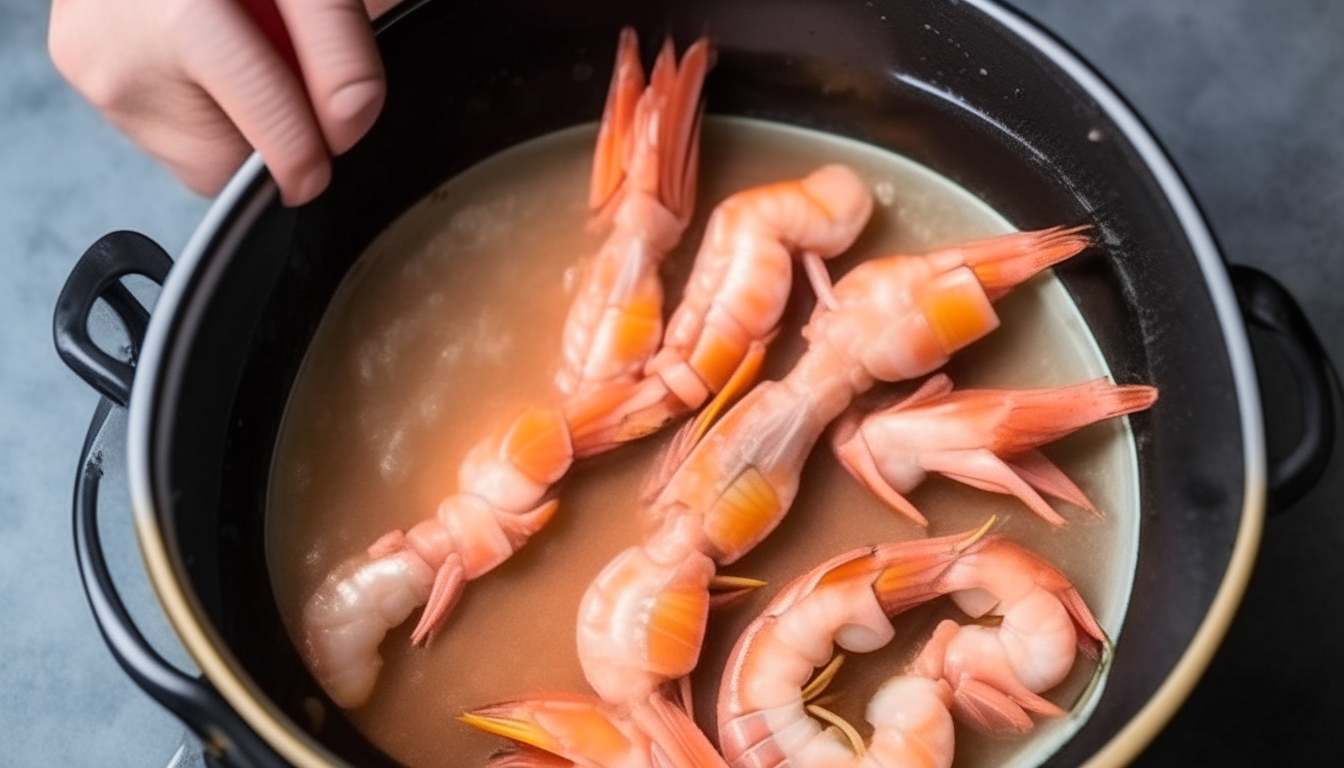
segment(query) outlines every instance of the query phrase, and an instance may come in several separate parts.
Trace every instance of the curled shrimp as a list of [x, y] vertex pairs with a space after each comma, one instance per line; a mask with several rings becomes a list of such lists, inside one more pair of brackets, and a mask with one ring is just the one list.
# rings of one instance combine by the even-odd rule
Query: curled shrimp
[[852, 475], [893, 508], [923, 527], [928, 521], [905, 497], [933, 471], [980, 489], [1015, 496], [1045, 520], [1057, 526], [1066, 522], [1041, 496], [1041, 492], [1099, 515], [1094, 503], [1056, 466], [1036, 448], [1098, 421], [1147, 409], [1157, 398], [1157, 389], [1149, 386], [1117, 386], [1100, 379], [1068, 387], [1019, 390], [952, 390], [951, 378], [938, 373], [905, 400], [867, 414], [852, 411], [839, 421], [832, 441], [838, 460]]
[[657, 528], [644, 542], [620, 553], [597, 577], [582, 597], [577, 630], [579, 658], [587, 681], [604, 700], [615, 702], [644, 698], [692, 671], [699, 657], [716, 566], [734, 562], [761, 541], [779, 523], [796, 495], [802, 465], [822, 431], [861, 393], [880, 381], [896, 381], [923, 375], [943, 365], [952, 353], [994, 329], [999, 324], [990, 301], [1035, 273], [1082, 250], [1089, 241], [1078, 230], [1055, 229], [1011, 235], [918, 256], [894, 256], [863, 262], [827, 291], [803, 333], [810, 346], [783, 380], [759, 384], [707, 431], [649, 506]]
[[553, 487], [568, 472], [575, 459], [615, 446], [610, 440], [597, 446], [587, 436], [600, 433], [588, 424], [615, 401], [595, 383], [629, 369], [638, 374], [657, 344], [661, 324], [652, 330], [647, 351], [623, 362], [613, 355], [640, 345], [607, 343], [612, 338], [629, 338], [651, 299], [654, 318], [661, 314], [661, 289], [657, 284], [657, 262], [680, 238], [693, 203], [699, 135], [699, 95], [710, 57], [708, 41], [702, 38], [689, 48], [678, 70], [670, 40], [662, 48], [648, 88], [644, 88], [634, 31], [627, 28], [621, 32], [616, 68], [601, 126], [589, 202], [613, 216], [613, 229], [579, 293], [566, 325], [561, 390], [578, 390], [559, 407], [532, 407], [476, 445], [459, 468], [458, 491], [441, 502], [434, 516], [405, 531], [393, 531], [333, 571], [307, 601], [302, 612], [300, 646], [303, 657], [321, 685], [337, 704], [348, 709], [362, 704], [372, 692], [383, 662], [377, 649], [388, 631], [406, 621], [417, 607], [425, 607], [411, 636], [413, 644], [426, 645], [444, 622], [467, 583], [502, 563], [550, 519], [557, 507]]
[[[1072, 666], [1078, 645], [1091, 652], [1109, 641], [1068, 579], [1033, 553], [997, 535], [985, 535], [988, 524], [975, 531], [939, 538], [863, 548], [821, 564], [785, 588], [739, 638], [726, 667], [718, 701], [719, 736], [724, 757], [735, 768], [786, 764], [801, 768], [817, 766], [951, 766], [954, 746], [952, 712], [1002, 733], [1030, 718], [1024, 710], [1055, 716], [1063, 711], [1037, 694], [1056, 686]], [[867, 716], [875, 731], [866, 748], [852, 726], [812, 702], [834, 674], [833, 646], [864, 654], [885, 646], [896, 634], [891, 617], [945, 593], [978, 617], [992, 611], [1003, 617], [998, 627], [960, 627], [950, 620], [939, 628], [908, 672], [885, 683], [869, 704]], [[817, 667], [824, 672], [809, 684]]]

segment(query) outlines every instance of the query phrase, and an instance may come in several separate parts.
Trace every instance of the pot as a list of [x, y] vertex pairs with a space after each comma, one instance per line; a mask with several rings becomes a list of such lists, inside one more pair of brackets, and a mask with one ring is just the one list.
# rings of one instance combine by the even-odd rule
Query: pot
[[[1151, 413], [1134, 418], [1143, 514], [1135, 585], [1105, 690], [1091, 715], [1045, 765], [1120, 765], [1135, 756], [1187, 696], [1227, 628], [1250, 573], [1265, 512], [1284, 508], [1308, 489], [1324, 469], [1332, 441], [1334, 385], [1329, 362], [1293, 299], [1266, 274], [1224, 264], [1196, 205], [1153, 138], [1119, 96], [1064, 46], [1015, 12], [991, 2], [699, 2], [638, 5], [590, 0], [582, 17], [563, 4], [508, 1], [485, 4], [438, 2], [399, 8], [377, 25], [390, 85], [385, 111], [365, 141], [336, 161], [331, 189], [302, 209], [283, 208], [259, 158], [250, 159], [220, 196], [175, 264], [143, 235], [114, 232], [91, 247], [71, 273], [56, 310], [56, 342], [64, 360], [103, 395], [83, 450], [75, 497], [77, 549], [90, 603], [111, 650], [134, 680], [203, 738], [209, 762], [240, 766], [392, 765], [328, 703], [320, 725], [311, 714], [324, 697], [300, 661], [276, 612], [264, 563], [267, 476], [281, 417], [305, 351], [336, 288], [368, 244], [400, 214], [446, 179], [502, 149], [600, 115], [616, 29], [629, 22], [648, 40], [667, 30], [683, 38], [708, 30], [720, 52], [706, 91], [708, 111], [791, 123], [857, 139], [902, 153], [964, 186], [1024, 230], [1077, 220], [1094, 223], [1104, 252], [1057, 269], [1118, 380], [1156, 384], [1163, 398]], [[137, 534], [152, 582], [173, 626], [204, 674], [198, 679], [171, 667], [146, 644], [122, 608], [102, 562], [95, 521], [103, 444], [120, 438], [116, 408], [128, 408], [125, 431]], [[1295, 450], [1270, 465], [1266, 456], [1257, 383], [1246, 332], [1246, 322], [1268, 329], [1294, 370], [1305, 427]], [[121, 317], [132, 340], [129, 360], [110, 355], [88, 339], [88, 312], [100, 297]], [[152, 318], [117, 280], [134, 272], [164, 283]]]

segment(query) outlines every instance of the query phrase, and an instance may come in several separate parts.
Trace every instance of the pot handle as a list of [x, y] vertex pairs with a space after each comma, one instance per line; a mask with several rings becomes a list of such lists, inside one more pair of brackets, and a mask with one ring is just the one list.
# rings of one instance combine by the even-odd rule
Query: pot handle
[[1271, 463], [1268, 469], [1267, 512], [1272, 515], [1284, 511], [1308, 492], [1325, 472], [1334, 444], [1336, 411], [1334, 398], [1338, 380], [1330, 361], [1304, 313], [1292, 296], [1279, 282], [1260, 270], [1244, 265], [1230, 265], [1229, 272], [1244, 318], [1250, 323], [1268, 332], [1287, 360], [1297, 385], [1302, 415], [1302, 431], [1296, 446], [1286, 455]]
[[[138, 354], [148, 326], [149, 312], [119, 280], [127, 274], [141, 274], [161, 284], [172, 266], [172, 259], [148, 237], [123, 230], [105, 236], [92, 245], [76, 263], [58, 299], [53, 325], [56, 349], [68, 366], [102, 393], [82, 449], [73, 500], [75, 549], [81, 580], [98, 629], [116, 661], [142, 690], [181, 719], [202, 740], [206, 765], [239, 768], [281, 768], [286, 764], [263, 742], [207, 681], [189, 676], [170, 664], [149, 645], [124, 607], [108, 571], [97, 526], [98, 489], [103, 472], [104, 427], [114, 405], [128, 405]], [[123, 322], [130, 342], [130, 361], [119, 360], [95, 345], [88, 332], [89, 314], [98, 298], [105, 300]]]
[[[172, 265], [172, 260], [157, 244], [143, 235], [128, 231], [119, 231], [103, 236], [83, 254], [72, 270], [58, 298], [53, 325], [55, 345], [62, 360], [87, 382], [104, 395], [123, 407], [128, 404], [134, 375], [134, 363], [148, 324], [149, 313], [119, 280], [127, 274], [141, 274], [162, 285]], [[121, 319], [131, 340], [130, 361], [122, 361], [101, 349], [92, 341], [88, 329], [89, 315], [98, 298], [103, 298]]]
[[99, 402], [83, 446], [74, 495], [74, 536], [78, 567], [88, 602], [101, 635], [118, 664], [143, 691], [174, 714], [199, 737], [204, 747], [203, 756], [207, 765], [240, 768], [284, 768], [285, 764], [251, 729], [207, 681], [187, 675], [169, 663], [149, 645], [126, 610], [111, 579], [103, 553], [97, 523], [98, 488], [103, 472], [103, 428], [114, 403], [104, 396]]

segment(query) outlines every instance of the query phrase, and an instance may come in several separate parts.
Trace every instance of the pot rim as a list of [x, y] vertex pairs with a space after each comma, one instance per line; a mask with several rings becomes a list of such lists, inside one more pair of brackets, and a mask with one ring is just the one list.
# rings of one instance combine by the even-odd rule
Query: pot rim
[[[1244, 464], [1243, 509], [1233, 549], [1219, 587], [1195, 635], [1156, 691], [1132, 718], [1084, 764], [1086, 768], [1122, 766], [1133, 760], [1175, 713], [1202, 676], [1229, 627], [1249, 581], [1264, 524], [1267, 466], [1259, 388], [1246, 331], [1223, 259], [1197, 205], [1177, 170], [1141, 119], [1097, 72], [1051, 33], [1017, 11], [991, 0], [968, 0], [970, 4], [1034, 48], [1087, 93], [1119, 129], [1158, 184], [1191, 246], [1210, 294], [1228, 355], [1241, 423]], [[244, 673], [178, 576], [156, 515], [150, 454], [155, 428], [153, 416], [165, 376], [164, 349], [178, 324], [192, 325], [195, 318], [184, 314], [185, 300], [198, 280], [211, 280], [209, 255], [235, 249], [259, 214], [274, 200], [278, 191], [259, 154], [248, 159], [208, 209], [165, 281], [147, 330], [132, 389], [127, 422], [127, 468], [136, 534], [152, 587], [175, 632], [198, 667], [232, 707], [282, 757], [300, 768], [322, 768], [345, 763], [316, 740], [289, 724], [289, 720]]]
[[1263, 531], [1267, 485], [1267, 457], [1258, 382], [1246, 330], [1225, 263], [1200, 210], [1176, 168], [1141, 118], [1106, 80], [1061, 40], [1017, 11], [989, 0], [968, 1], [1035, 48], [1088, 93], [1120, 130], [1154, 176], [1189, 241], [1210, 292], [1225, 340], [1242, 424], [1245, 480], [1242, 515], [1233, 549], [1219, 587], [1196, 633], [1161, 685], [1129, 722], [1084, 764], [1084, 768], [1108, 768], [1127, 765], [1146, 747], [1184, 702], [1206, 670], [1231, 623], [1247, 587]]

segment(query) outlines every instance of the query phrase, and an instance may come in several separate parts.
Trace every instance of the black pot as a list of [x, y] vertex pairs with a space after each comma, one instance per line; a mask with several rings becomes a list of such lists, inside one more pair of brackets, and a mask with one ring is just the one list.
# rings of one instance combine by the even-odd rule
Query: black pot
[[[284, 209], [257, 157], [248, 162], [216, 202], [175, 266], [152, 242], [131, 233], [110, 234], [90, 249], [74, 270], [56, 309], [56, 343], [67, 363], [104, 394], [85, 446], [76, 493], [76, 537], [89, 600], [111, 649], [136, 682], [205, 738], [209, 759], [237, 766], [391, 764], [332, 708], [319, 733], [309, 734], [305, 700], [325, 698], [304, 668], [280, 622], [265, 569], [264, 522], [269, 467], [283, 408], [309, 343], [340, 280], [374, 237], [441, 182], [495, 152], [600, 114], [617, 28], [632, 23], [647, 40], [669, 31], [682, 42], [707, 30], [720, 50], [707, 92], [708, 111], [801, 125], [887, 147], [934, 169], [976, 194], [1022, 229], [1086, 220], [1095, 224], [1104, 253], [1058, 269], [1118, 380], [1155, 384], [1163, 397], [1150, 413], [1134, 417], [1144, 510], [1136, 582], [1105, 693], [1090, 718], [1046, 764], [1120, 765], [1135, 756], [1187, 696], [1227, 628], [1250, 573], [1265, 512], [1289, 505], [1320, 477], [1334, 438], [1330, 364], [1294, 302], [1272, 279], [1247, 267], [1226, 268], [1193, 200], [1152, 137], [1117, 94], [1063, 45], [1009, 9], [987, 2], [712, 1], [661, 4], [590, 0], [582, 4], [513, 0], [491, 3], [440, 2], [399, 9], [379, 24], [390, 89], [385, 111], [368, 137], [336, 163], [331, 189], [302, 209]], [[197, 680], [172, 669], [146, 645], [119, 604], [102, 562], [94, 524], [101, 441], [120, 438], [103, 425], [111, 407], [128, 407], [128, 459], [138, 535], [153, 583], [181, 639], [205, 674]], [[1272, 330], [1298, 377], [1305, 428], [1295, 451], [1268, 466], [1246, 320]], [[100, 296], [119, 313], [135, 342], [129, 362], [95, 348], [86, 331], [89, 308]], [[131, 271], [166, 281], [152, 320], [116, 279]]]

